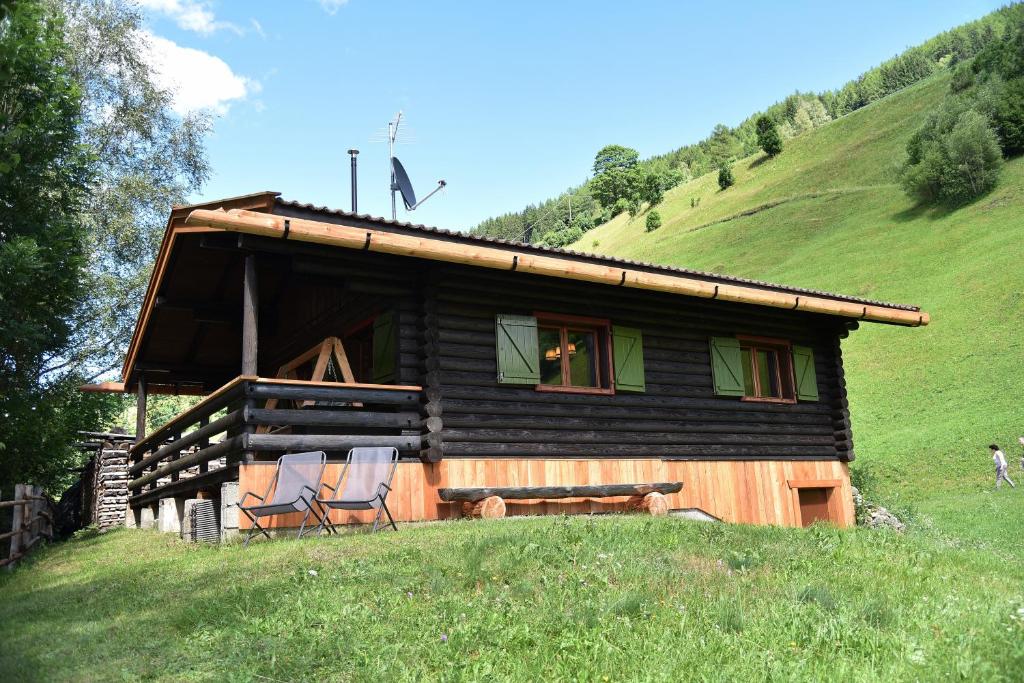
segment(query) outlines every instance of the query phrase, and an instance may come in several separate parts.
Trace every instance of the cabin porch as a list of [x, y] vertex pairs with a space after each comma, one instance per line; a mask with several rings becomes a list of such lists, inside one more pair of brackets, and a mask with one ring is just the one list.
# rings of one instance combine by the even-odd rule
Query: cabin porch
[[283, 452], [322, 450], [338, 460], [352, 447], [367, 445], [396, 447], [404, 458], [419, 460], [422, 422], [420, 414], [420, 386], [323, 382], [238, 376], [139, 441], [129, 450], [129, 505], [134, 509], [155, 504], [166, 497], [177, 499], [215, 496], [220, 483], [239, 480], [244, 467], [266, 462], [272, 465]]

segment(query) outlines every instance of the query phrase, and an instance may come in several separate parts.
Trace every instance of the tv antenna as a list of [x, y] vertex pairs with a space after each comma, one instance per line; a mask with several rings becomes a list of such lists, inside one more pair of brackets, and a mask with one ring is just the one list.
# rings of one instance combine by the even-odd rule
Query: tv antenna
[[400, 193], [406, 210], [413, 211], [421, 205], [428, 199], [446, 186], [446, 181], [442, 179], [438, 181], [438, 186], [424, 197], [417, 201], [410, 178], [404, 167], [394, 153], [394, 145], [398, 137], [399, 127], [402, 122], [403, 112], [399, 111], [395, 118], [388, 123], [387, 137], [389, 149], [392, 220], [397, 220], [397, 212], [396, 193]]

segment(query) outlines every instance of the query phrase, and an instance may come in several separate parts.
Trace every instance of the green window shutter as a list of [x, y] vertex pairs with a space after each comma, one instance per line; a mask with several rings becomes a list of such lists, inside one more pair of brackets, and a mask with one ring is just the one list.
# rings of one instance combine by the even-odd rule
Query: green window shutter
[[539, 348], [536, 318], [529, 316], [498, 314], [496, 318], [496, 332], [497, 379], [500, 384], [538, 384], [540, 380]]
[[393, 311], [387, 311], [378, 315], [373, 324], [372, 353], [372, 368], [373, 382], [382, 384], [393, 382], [395, 378], [396, 360], [396, 335], [395, 316]]
[[808, 347], [794, 345], [792, 349], [793, 367], [794, 371], [796, 395], [799, 400], [815, 401], [819, 399], [814, 360], [813, 350]]
[[616, 390], [641, 392], [645, 391], [645, 377], [643, 355], [643, 339], [641, 330], [627, 327], [612, 326], [612, 339], [614, 367], [614, 380]]
[[710, 351], [715, 393], [720, 396], [733, 396], [742, 397], [744, 393], [743, 355], [740, 346], [739, 340], [733, 337], [711, 337], [710, 342]]

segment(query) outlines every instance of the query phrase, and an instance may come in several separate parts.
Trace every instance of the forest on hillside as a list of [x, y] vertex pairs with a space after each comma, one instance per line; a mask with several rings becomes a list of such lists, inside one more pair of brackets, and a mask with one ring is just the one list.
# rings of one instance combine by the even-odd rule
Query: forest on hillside
[[[1005, 39], [1011, 27], [1024, 21], [1024, 5], [1016, 4], [998, 10], [978, 20], [944, 32], [887, 60], [837, 89], [815, 94], [796, 92], [763, 110], [752, 114], [735, 127], [717, 124], [706, 139], [641, 161], [634, 150], [620, 145], [608, 145], [597, 153], [591, 180], [522, 210], [486, 219], [471, 230], [471, 234], [559, 247], [578, 241], [584, 233], [626, 211], [635, 216], [643, 207], [652, 208], [658, 204], [665, 191], [691, 179], [719, 169], [727, 170], [733, 161], [753, 154], [762, 148], [764, 121], [769, 121], [779, 137], [780, 143], [839, 118], [944, 70], [954, 69], [969, 61], [989, 46]], [[617, 177], [606, 175], [609, 168]]]

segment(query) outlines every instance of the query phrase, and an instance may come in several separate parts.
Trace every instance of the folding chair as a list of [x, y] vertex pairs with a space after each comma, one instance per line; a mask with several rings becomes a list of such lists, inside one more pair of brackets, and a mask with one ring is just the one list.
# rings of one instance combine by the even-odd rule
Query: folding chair
[[[296, 539], [301, 539], [311, 513], [322, 526], [322, 517], [313, 509], [313, 504], [319, 494], [326, 462], [326, 454], [322, 451], [283, 455], [278, 459], [276, 473], [263, 496], [247, 491], [239, 500], [238, 507], [253, 523], [243, 545], [244, 548], [257, 530], [269, 539], [271, 535], [259, 524], [258, 519], [262, 517], [306, 511]], [[244, 501], [249, 495], [261, 501], [258, 505], [243, 505]], [[267, 500], [273, 489], [273, 497]]]
[[[397, 466], [398, 450], [392, 447], [358, 447], [350, 450], [338, 481], [333, 487], [326, 483], [322, 485], [333, 492], [333, 496], [329, 498], [316, 497], [317, 503], [327, 509], [320, 523], [319, 533], [327, 524], [333, 532], [333, 525], [329, 520], [329, 509], [360, 510], [377, 509], [371, 533], [375, 532], [378, 528], [382, 513], [386, 514], [391, 527], [397, 531], [397, 527], [386, 504], [386, 498], [391, 489], [390, 485]], [[344, 480], [344, 490], [340, 489]]]

